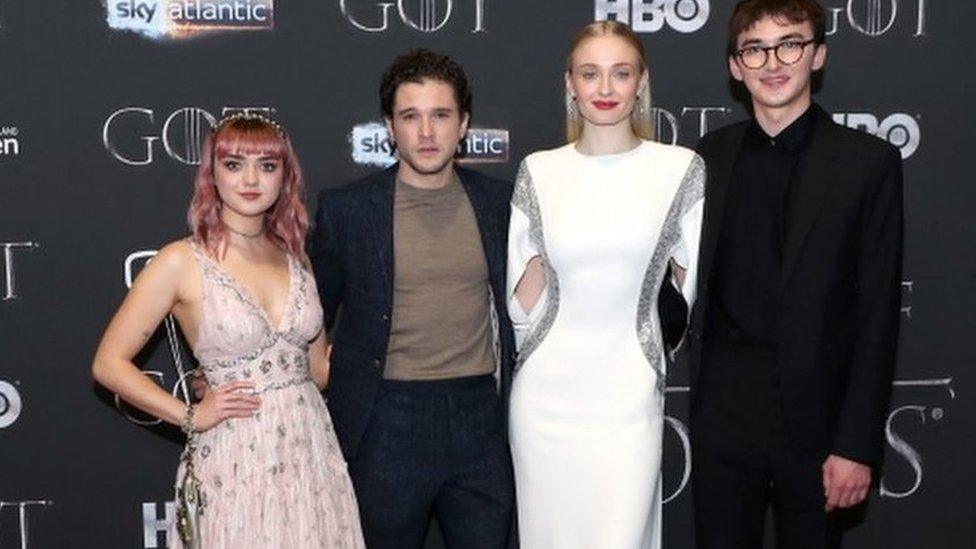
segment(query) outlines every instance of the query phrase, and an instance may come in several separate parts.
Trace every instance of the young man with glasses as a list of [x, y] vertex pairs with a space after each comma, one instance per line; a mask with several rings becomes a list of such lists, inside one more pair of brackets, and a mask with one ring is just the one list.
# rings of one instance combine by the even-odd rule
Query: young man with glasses
[[825, 12], [814, 0], [747, 0], [737, 3], [731, 18], [728, 51], [729, 70], [751, 95], [752, 119], [706, 135], [697, 146], [709, 169], [697, 299], [691, 320], [693, 490], [699, 548], [762, 548], [766, 511], [772, 503], [779, 548], [838, 547], [837, 509], [856, 506], [865, 499], [882, 455], [882, 434], [895, 362], [900, 303], [902, 235], [902, 177], [899, 151], [880, 139], [836, 125], [811, 99], [811, 77], [825, 65]]

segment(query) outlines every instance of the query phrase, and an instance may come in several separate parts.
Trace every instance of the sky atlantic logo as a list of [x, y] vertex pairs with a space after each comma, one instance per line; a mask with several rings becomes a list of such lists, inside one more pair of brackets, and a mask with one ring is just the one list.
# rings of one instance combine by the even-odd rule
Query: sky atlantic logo
[[[219, 117], [200, 107], [181, 107], [165, 115], [165, 118], [158, 117], [154, 109], [138, 106], [119, 108], [108, 116], [102, 127], [102, 142], [108, 154], [121, 163], [131, 166], [143, 166], [152, 164], [159, 154], [159, 142], [167, 156], [173, 160], [188, 165], [198, 165], [204, 139], [216, 124]], [[217, 114], [221, 117], [238, 112], [272, 113], [274, 109], [266, 106], [223, 107]]]
[[15, 385], [6, 381], [0, 380], [0, 429], [6, 428], [14, 424], [20, 415], [23, 407], [23, 403], [20, 394]]
[[[449, 26], [456, 14], [457, 8], [454, 0], [339, 0], [339, 8], [349, 23], [358, 30], [374, 33], [385, 32], [398, 22], [408, 28], [425, 33], [433, 33]], [[469, 23], [471, 33], [485, 32], [485, 0], [474, 0], [474, 12]]]
[[[873, 37], [879, 37], [893, 30], [902, 28], [910, 22], [912, 36], [919, 37], [926, 35], [927, 0], [847, 0], [838, 6], [824, 6], [827, 13], [827, 22], [826, 35], [836, 35], [846, 27], [862, 35]], [[904, 25], [899, 22], [905, 21]]]
[[459, 145], [459, 156], [458, 161], [463, 164], [470, 163], [505, 163], [509, 161], [509, 154], [510, 146], [509, 131], [505, 129], [475, 128], [469, 128], [465, 138]]
[[[353, 162], [360, 165], [373, 166], [385, 168], [390, 166], [396, 162], [395, 148], [383, 123], [374, 121], [355, 126], [348, 135]], [[466, 137], [458, 146], [458, 163], [504, 163], [509, 161], [510, 144], [509, 131], [505, 129], [481, 128], [469, 128]]]
[[21, 151], [20, 134], [18, 127], [14, 126], [0, 126], [0, 158], [10, 156], [18, 156]]
[[133, 31], [154, 39], [170, 38], [174, 39], [190, 37], [201, 32], [228, 30], [269, 30], [274, 28], [274, 0], [103, 0], [106, 6], [108, 26], [113, 29]]
[[595, 0], [594, 21], [615, 20], [629, 25], [636, 33], [652, 33], [660, 31], [666, 27], [680, 33], [691, 33], [699, 30], [707, 23], [710, 12], [710, 0]]
[[387, 167], [395, 163], [394, 148], [384, 124], [379, 122], [370, 122], [353, 127], [348, 136], [351, 149], [351, 158], [355, 164], [382, 167]]
[[921, 142], [921, 129], [916, 118], [904, 113], [895, 113], [881, 119], [873, 114], [861, 112], [859, 113], [834, 113], [832, 118], [835, 122], [853, 129], [861, 130], [886, 140], [900, 151], [903, 160], [907, 159], [913, 155], [919, 147]]

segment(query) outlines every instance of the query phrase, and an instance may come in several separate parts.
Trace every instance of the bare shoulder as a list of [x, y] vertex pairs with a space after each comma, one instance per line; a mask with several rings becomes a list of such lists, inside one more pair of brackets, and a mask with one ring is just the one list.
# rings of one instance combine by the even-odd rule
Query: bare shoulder
[[136, 287], [149, 288], [164, 295], [172, 295], [177, 303], [197, 301], [201, 293], [200, 270], [196, 257], [196, 253], [202, 253], [195, 250], [189, 239], [181, 239], [169, 243], [160, 248], [156, 255], [142, 271], [137, 278]]
[[163, 246], [152, 260], [151, 264], [161, 270], [175, 274], [183, 273], [193, 265], [195, 261], [193, 247], [188, 239], [181, 239], [169, 243]]
[[165, 244], [139, 273], [135, 280], [134, 287], [152, 287], [158, 290], [165, 288], [184, 288], [186, 280], [192, 278], [196, 271], [194, 253], [194, 249], [188, 240], [183, 239]]

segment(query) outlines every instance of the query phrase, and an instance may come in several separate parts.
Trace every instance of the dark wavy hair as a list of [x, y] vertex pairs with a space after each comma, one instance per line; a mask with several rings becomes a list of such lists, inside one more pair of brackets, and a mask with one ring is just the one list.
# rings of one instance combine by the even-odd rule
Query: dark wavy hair
[[741, 0], [734, 8], [729, 25], [727, 49], [727, 56], [733, 56], [737, 49], [737, 40], [740, 34], [746, 31], [763, 18], [770, 17], [780, 21], [786, 21], [792, 24], [797, 24], [809, 21], [813, 27], [815, 44], [825, 44], [826, 28], [826, 14], [822, 6], [816, 0]]
[[453, 89], [460, 115], [470, 114], [472, 99], [468, 80], [462, 67], [450, 57], [424, 48], [418, 48], [399, 55], [384, 72], [382, 76], [379, 91], [382, 112], [385, 117], [392, 118], [396, 91], [403, 83], [413, 83], [422, 84], [425, 79], [437, 80], [449, 84]]

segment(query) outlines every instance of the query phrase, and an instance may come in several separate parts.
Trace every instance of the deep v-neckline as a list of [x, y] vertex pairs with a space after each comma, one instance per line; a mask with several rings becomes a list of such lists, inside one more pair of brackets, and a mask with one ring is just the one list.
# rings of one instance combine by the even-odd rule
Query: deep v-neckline
[[294, 271], [293, 260], [290, 254], [286, 253], [286, 257], [288, 269], [288, 281], [285, 305], [276, 326], [267, 310], [261, 305], [260, 301], [253, 292], [212, 258], [204, 254], [205, 257], [222, 277], [226, 278], [229, 285], [233, 286], [243, 300], [256, 310], [270, 331], [280, 334], [287, 328], [287, 321], [292, 308], [295, 275]]

